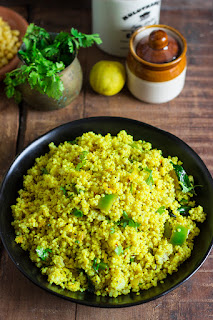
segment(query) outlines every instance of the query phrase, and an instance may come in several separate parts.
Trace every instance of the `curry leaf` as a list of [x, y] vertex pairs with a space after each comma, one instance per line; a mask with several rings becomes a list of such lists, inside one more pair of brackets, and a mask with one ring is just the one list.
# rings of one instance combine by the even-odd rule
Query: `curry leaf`
[[193, 207], [189, 206], [185, 205], [186, 206], [182, 206], [178, 208], [179, 213], [184, 216], [188, 216], [189, 212], [189, 210]]
[[194, 185], [190, 182], [189, 178], [184, 169], [181, 165], [175, 165], [173, 162], [172, 164], [173, 166], [178, 179], [180, 184], [182, 188], [182, 192], [185, 193], [190, 192], [190, 191], [194, 190]]

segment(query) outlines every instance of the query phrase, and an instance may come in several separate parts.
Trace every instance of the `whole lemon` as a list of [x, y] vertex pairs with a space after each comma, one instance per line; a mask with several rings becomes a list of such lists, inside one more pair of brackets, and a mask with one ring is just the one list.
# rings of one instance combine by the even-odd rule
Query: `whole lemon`
[[123, 87], [125, 83], [126, 79], [126, 74], [124, 66], [119, 62], [115, 61], [112, 61], [102, 60], [98, 62], [92, 67], [92, 68], [90, 72], [90, 76], [89, 78], [90, 84], [94, 91], [98, 93], [103, 95], [110, 96], [117, 94]]

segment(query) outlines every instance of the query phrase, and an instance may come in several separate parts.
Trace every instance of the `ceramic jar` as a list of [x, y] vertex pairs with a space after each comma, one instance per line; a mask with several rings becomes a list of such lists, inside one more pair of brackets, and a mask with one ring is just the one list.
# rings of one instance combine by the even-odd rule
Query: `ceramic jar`
[[134, 30], [142, 26], [157, 24], [159, 23], [160, 14], [161, 0], [92, 0], [92, 31], [99, 34], [103, 42], [98, 47], [107, 53], [120, 57], [126, 57], [128, 52], [129, 40]]
[[185, 38], [174, 28], [164, 25], [152, 25], [137, 29], [131, 37], [129, 45], [129, 51], [126, 62], [127, 78], [127, 86], [131, 93], [137, 98], [145, 102], [152, 103], [162, 103], [167, 102], [178, 96], [184, 87], [187, 64], [186, 58], [187, 44]]

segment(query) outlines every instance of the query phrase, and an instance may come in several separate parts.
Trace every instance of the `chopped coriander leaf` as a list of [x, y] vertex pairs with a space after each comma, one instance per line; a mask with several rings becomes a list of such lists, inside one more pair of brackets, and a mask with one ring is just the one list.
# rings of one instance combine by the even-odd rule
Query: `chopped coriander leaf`
[[78, 240], [75, 241], [76, 244], [80, 244], [80, 241]]
[[90, 151], [82, 151], [79, 156], [80, 160], [84, 160], [87, 155], [89, 152]]
[[133, 193], [133, 183], [131, 183], [130, 186], [130, 192]]
[[188, 176], [185, 171], [181, 165], [176, 165], [173, 163], [172, 162], [173, 167], [178, 179], [180, 184], [182, 188], [182, 192], [185, 193], [189, 192], [194, 190], [194, 186], [190, 181]]
[[193, 207], [189, 206], [185, 205], [186, 206], [182, 206], [177, 209], [181, 215], [186, 216], [188, 216], [189, 212], [189, 210]]
[[67, 196], [67, 192], [66, 188], [61, 186], [60, 189], [60, 190], [64, 192], [62, 193], [66, 196]]
[[150, 188], [151, 189], [154, 182], [153, 180], [152, 173], [153, 171], [151, 169], [147, 168], [143, 169], [149, 173], [148, 179], [147, 177], [146, 182], [149, 186]]
[[49, 253], [53, 252], [52, 251], [52, 250], [48, 248], [46, 249], [45, 249], [41, 247], [37, 247], [36, 251], [39, 258], [40, 258], [44, 261], [49, 257]]
[[82, 167], [86, 162], [85, 160], [83, 161], [78, 163], [75, 169], [77, 170], [75, 171], [80, 171], [80, 170]]
[[49, 173], [46, 168], [41, 168], [42, 174], [49, 174]]
[[117, 246], [114, 251], [116, 251], [114, 252], [118, 255], [121, 255], [123, 252], [122, 246]]
[[135, 261], [135, 257], [130, 257], [130, 262], [134, 262]]
[[76, 170], [79, 171], [82, 167], [82, 166], [86, 164], [86, 159], [85, 159], [88, 153], [89, 153], [88, 151], [84, 151], [79, 154], [79, 158], [81, 162], [78, 163], [76, 167]]
[[84, 191], [80, 189], [76, 186], [76, 183], [72, 183], [72, 189], [74, 193], [78, 195], [81, 191]]
[[98, 267], [97, 258], [94, 258], [93, 263], [93, 268], [97, 273], [98, 271]]
[[76, 144], [78, 144], [78, 139], [76, 138], [75, 140], [71, 141], [66, 141], [69, 143], [73, 145]]
[[99, 270], [108, 270], [109, 268], [106, 262], [105, 264], [102, 259], [101, 259], [100, 263], [97, 263], [97, 259], [96, 257], [93, 261], [93, 268], [98, 274]]
[[135, 222], [131, 217], [130, 219], [128, 215], [124, 210], [123, 213], [123, 219], [122, 219], [116, 223], [118, 224], [116, 225], [120, 225], [125, 228], [127, 225], [131, 227], [133, 227], [137, 229], [141, 224], [137, 222]]
[[72, 211], [72, 214], [77, 217], [83, 217], [83, 212], [80, 210], [76, 208], [75, 207]]
[[156, 212], [160, 214], [160, 215], [165, 212], [165, 206], [161, 206], [161, 208], [160, 206]]
[[110, 230], [110, 234], [116, 233], [115, 232], [115, 231], [114, 227], [111, 227]]
[[125, 210], [124, 212], [123, 210], [123, 216], [125, 219], [129, 219], [128, 215]]

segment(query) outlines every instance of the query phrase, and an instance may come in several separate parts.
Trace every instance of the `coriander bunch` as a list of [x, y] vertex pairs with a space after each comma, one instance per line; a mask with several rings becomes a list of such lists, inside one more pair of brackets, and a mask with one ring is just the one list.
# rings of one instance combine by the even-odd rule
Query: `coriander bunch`
[[25, 47], [24, 50], [19, 50], [18, 54], [23, 63], [20, 67], [6, 74], [5, 80], [4, 81], [6, 85], [5, 90], [8, 98], [14, 97], [17, 102], [20, 102], [21, 98], [21, 94], [17, 87], [27, 81], [32, 89], [35, 89], [41, 93], [45, 94], [54, 99], [58, 99], [63, 95], [64, 87], [61, 79], [59, 73], [67, 67], [74, 59], [79, 48], [82, 47], [84, 48], [89, 47], [95, 43], [99, 44], [102, 42], [98, 34], [93, 34], [89, 35], [82, 33], [71, 27], [70, 33], [62, 31], [54, 37], [44, 29], [31, 23], [28, 27], [25, 35], [23, 38], [23, 42]]

